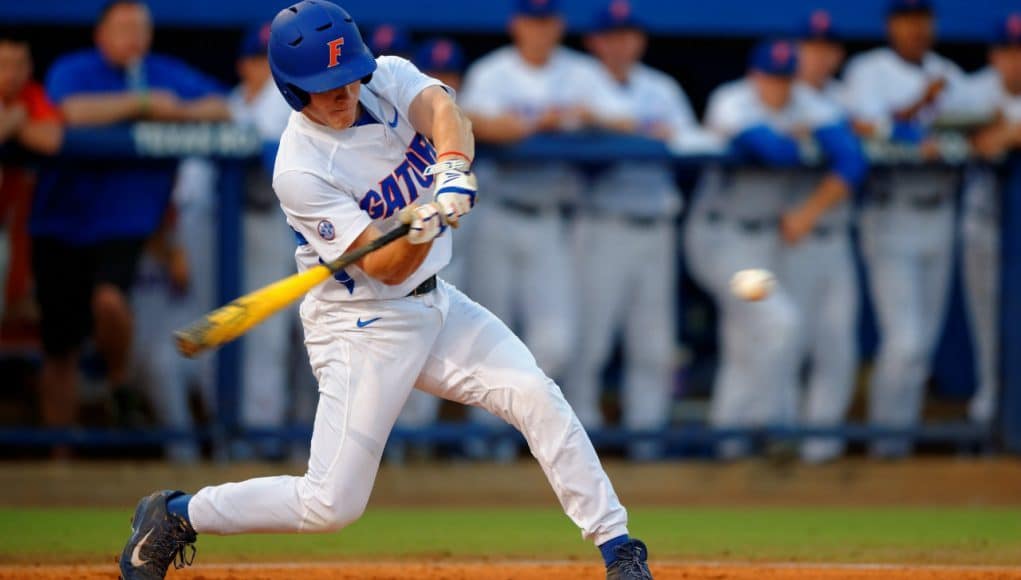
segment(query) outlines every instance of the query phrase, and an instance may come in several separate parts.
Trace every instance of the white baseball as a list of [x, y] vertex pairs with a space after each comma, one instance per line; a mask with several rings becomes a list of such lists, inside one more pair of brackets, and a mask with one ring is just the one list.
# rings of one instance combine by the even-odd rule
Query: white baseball
[[770, 271], [763, 269], [747, 269], [736, 272], [732, 277], [730, 283], [730, 288], [733, 294], [739, 298], [748, 301], [759, 301], [768, 297], [773, 290], [776, 284], [776, 280], [774, 276]]

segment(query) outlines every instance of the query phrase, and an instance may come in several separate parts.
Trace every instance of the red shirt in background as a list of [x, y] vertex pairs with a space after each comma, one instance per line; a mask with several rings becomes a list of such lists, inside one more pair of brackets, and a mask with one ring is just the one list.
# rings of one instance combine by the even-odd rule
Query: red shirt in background
[[[7, 223], [10, 242], [10, 257], [2, 309], [6, 316], [19, 314], [18, 310], [31, 298], [32, 287], [31, 278], [31, 253], [28, 223], [35, 183], [33, 172], [27, 168], [4, 164], [0, 169], [0, 222]], [[60, 111], [49, 100], [41, 84], [29, 81], [12, 103], [5, 103], [6, 107], [20, 104], [25, 107], [28, 118], [32, 121], [61, 121]]]

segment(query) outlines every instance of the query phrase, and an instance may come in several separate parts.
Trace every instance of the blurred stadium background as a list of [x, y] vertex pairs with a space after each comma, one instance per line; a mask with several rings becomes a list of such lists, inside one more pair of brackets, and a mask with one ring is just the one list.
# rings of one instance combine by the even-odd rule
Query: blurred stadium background
[[[654, 139], [597, 132], [539, 134], [509, 145], [480, 146], [480, 161], [566, 160], [585, 170], [622, 160], [669, 165], [687, 208], [672, 223], [677, 239], [676, 337], [671, 345], [668, 425], [634, 429], [622, 424], [627, 342], [619, 331], [601, 373], [600, 406], [608, 420], [589, 431], [628, 502], [670, 509], [639, 508], [635, 519], [650, 526], [649, 543], [674, 559], [897, 562], [1000, 565], [1005, 578], [1021, 564], [1021, 469], [1021, 202], [1021, 138], [992, 163], [980, 158], [971, 147], [976, 134], [999, 119], [994, 115], [937, 122], [939, 154], [924, 161], [920, 140], [879, 140], [868, 147], [874, 167], [938, 166], [960, 177], [990, 166], [998, 177], [999, 290], [990, 296], [999, 304], [995, 402], [992, 412], [978, 419], [968, 408], [980, 385], [978, 358], [963, 271], [963, 185], [954, 196], [953, 267], [940, 339], [926, 368], [924, 407], [918, 425], [873, 425], [868, 419], [869, 382], [880, 338], [868, 288], [860, 282], [859, 353], [852, 400], [842, 421], [824, 425], [791, 422], [714, 426], [708, 415], [720, 357], [717, 310], [712, 297], [693, 280], [684, 256], [682, 232], [700, 180], [709, 166], [739, 167], [749, 162], [725, 146], [669, 147]], [[263, 367], [245, 360], [251, 341], [242, 340], [192, 363], [173, 357], [168, 331], [261, 284], [293, 271], [292, 244], [285, 236], [245, 237], [245, 214], [254, 206], [252, 175], [274, 151], [254, 129], [229, 122], [161, 123], [142, 120], [101, 126], [66, 126], [56, 152], [37, 153], [13, 136], [0, 145], [0, 159], [8, 187], [15, 170], [39, 177], [84, 163], [121, 168], [181, 165], [164, 235], [181, 254], [149, 249], [131, 289], [136, 340], [125, 379], [112, 385], [101, 349], [89, 338], [82, 347], [73, 421], [47, 420], [38, 305], [5, 303], [0, 340], [0, 504], [0, 563], [94, 562], [117, 545], [85, 538], [119, 532], [124, 508], [153, 485], [196, 485], [283, 469], [301, 471], [317, 397], [295, 311], [282, 315], [284, 344], [271, 345]], [[435, 416], [400, 422], [391, 437], [375, 505], [390, 506], [363, 528], [366, 533], [391, 533], [408, 522], [436, 521], [435, 535], [456, 538], [484, 532], [485, 525], [421, 510], [423, 506], [468, 504], [495, 507], [481, 516], [506, 526], [505, 536], [524, 537], [528, 523], [504, 521], [508, 504], [552, 505], [516, 434], [446, 403]], [[762, 39], [800, 39], [813, 12], [825, 11], [850, 58], [885, 43], [889, 1], [723, 0], [712, 2], [633, 0], [631, 8], [650, 34], [644, 62], [680, 82], [699, 120], [714, 89], [747, 73], [749, 51]], [[154, 30], [152, 52], [176, 57], [209, 76], [224, 96], [239, 83], [238, 63], [256, 31], [288, 2], [263, 0], [149, 0]], [[397, 42], [383, 51], [410, 56], [429, 39], [446, 37], [464, 48], [464, 67], [505, 44], [515, 2], [450, 0], [440, 6], [408, 0], [342, 2], [371, 42], [378, 33]], [[409, 537], [391, 551], [327, 540], [322, 545], [216, 544], [209, 550], [222, 561], [398, 557], [433, 559], [447, 556], [560, 559], [585, 553], [577, 542], [564, 546], [541, 534], [535, 540], [454, 548]], [[0, 37], [30, 46], [35, 79], [45, 84], [52, 63], [71, 52], [89, 48], [104, 0], [0, 2]], [[935, 0], [937, 51], [972, 76], [988, 66], [989, 50], [1009, 13], [1021, 11], [1011, 0]], [[567, 46], [582, 51], [602, 0], [563, 0]], [[827, 457], [825, 466], [798, 465], [798, 443], [811, 434], [835, 436], [848, 442], [847, 458]], [[913, 438], [917, 446], [902, 466], [870, 458], [869, 443], [890, 435]], [[12, 209], [3, 214], [0, 276], [16, 266], [16, 233], [29, 217]], [[720, 443], [736, 436], [750, 440], [751, 462], [734, 464], [722, 461]], [[882, 512], [907, 506], [921, 511], [916, 522], [903, 510], [890, 517], [904, 523], [903, 536], [879, 534]], [[253, 403], [244, 384], [254, 376], [277, 380]], [[60, 555], [48, 554], [47, 537], [70, 522], [81, 533], [59, 536]], [[36, 510], [40, 507], [95, 505], [106, 512]], [[253, 252], [284, 258], [262, 272]], [[837, 506], [869, 506], [861, 523]], [[584, 210], [584, 192], [577, 207], [563, 208], [565, 225]], [[709, 510], [684, 527], [688, 504]], [[854, 262], [861, 281], [869, 275], [859, 249]], [[750, 513], [756, 531], [735, 541]], [[273, 206], [263, 215], [283, 227], [283, 216]], [[472, 296], [471, 268], [457, 275]], [[817, 525], [823, 540], [816, 545], [804, 530]], [[647, 465], [647, 461], [698, 461], [692, 465]], [[35, 258], [59, 263], [63, 256], [38, 251]], [[22, 577], [24, 570], [0, 568], [0, 577]], [[10, 540], [23, 529], [35, 530], [24, 543]], [[840, 526], [857, 526], [858, 535], [839, 536]], [[804, 504], [805, 511], [760, 507]], [[735, 506], [735, 514], [711, 511], [719, 505]], [[931, 527], [947, 531], [925, 538], [922, 531]], [[86, 577], [89, 572], [62, 570], [58, 574]], [[656, 444], [636, 452], [636, 440]], [[708, 528], [705, 543], [691, 541]], [[774, 528], [786, 539], [769, 541]], [[947, 577], [969, 577], [963, 569]], [[485, 179], [480, 204], [487, 203]]]

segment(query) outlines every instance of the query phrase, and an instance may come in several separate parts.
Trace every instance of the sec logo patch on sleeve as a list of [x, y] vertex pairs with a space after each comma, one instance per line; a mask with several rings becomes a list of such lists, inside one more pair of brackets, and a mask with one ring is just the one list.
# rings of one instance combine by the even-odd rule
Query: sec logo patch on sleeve
[[328, 220], [323, 220], [318, 223], [317, 230], [320, 237], [327, 241], [332, 241], [335, 237], [335, 229], [332, 223]]

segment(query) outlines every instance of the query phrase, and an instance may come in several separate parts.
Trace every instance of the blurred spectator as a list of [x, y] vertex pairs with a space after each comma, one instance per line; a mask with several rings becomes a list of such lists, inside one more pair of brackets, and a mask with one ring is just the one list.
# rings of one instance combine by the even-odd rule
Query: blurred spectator
[[[752, 52], [747, 78], [720, 86], [710, 98], [706, 115], [706, 128], [726, 138], [737, 153], [759, 164], [733, 168], [724, 174], [718, 169], [704, 174], [686, 230], [685, 249], [692, 275], [715, 298], [721, 317], [720, 329], [721, 359], [714, 387], [710, 421], [715, 428], [792, 425], [797, 417], [797, 373], [800, 363], [802, 321], [782, 274], [783, 257], [788, 247], [800, 244], [828, 219], [828, 212], [843, 201], [863, 169], [859, 151], [846, 152], [840, 145], [852, 136], [840, 128], [841, 112], [812, 90], [795, 82], [797, 63], [795, 46], [785, 41], [762, 42]], [[730, 293], [729, 282], [734, 272], [751, 268], [765, 268], [780, 274], [780, 281], [769, 296], [758, 302], [747, 302]], [[824, 176], [802, 167], [798, 139], [814, 135], [826, 152], [830, 167]], [[740, 456], [748, 450], [745, 440], [733, 439], [723, 442], [718, 450], [725, 459]], [[791, 199], [799, 200], [792, 210]]]
[[378, 56], [397, 56], [408, 59], [412, 59], [413, 48], [410, 35], [407, 29], [391, 24], [384, 23], [377, 26], [366, 36], [368, 45], [373, 55]]
[[[47, 171], [40, 180], [31, 218], [34, 269], [41, 312], [42, 339], [45, 353], [41, 382], [44, 423], [51, 426], [73, 425], [77, 409], [78, 354], [82, 343], [91, 333], [106, 364], [106, 376], [116, 395], [128, 392], [120, 387], [126, 382], [132, 334], [132, 314], [126, 298], [145, 240], [156, 230], [166, 210], [173, 185], [175, 163], [138, 161], [64, 163]], [[142, 119], [169, 121], [210, 121], [227, 119], [230, 114], [215, 82], [176, 59], [149, 53], [153, 29], [147, 5], [133, 0], [113, 0], [102, 9], [94, 32], [96, 48], [61, 57], [50, 69], [46, 88], [70, 126], [96, 126]]]
[[[853, 216], [853, 205], [849, 190], [856, 186], [861, 172], [855, 167], [830, 177], [817, 189], [822, 174], [805, 171], [800, 172], [781, 223], [781, 234], [788, 243], [783, 252], [781, 279], [799, 309], [802, 322], [802, 353], [808, 364], [805, 379], [804, 400], [799, 406], [802, 426], [811, 427], [836, 427], [844, 421], [853, 390], [858, 358], [859, 287], [850, 232]], [[816, 132], [816, 138], [833, 161], [830, 152], [834, 147], [851, 148], [861, 158], [860, 146], [846, 123], [847, 116], [841, 105], [839, 85], [834, 78], [846, 54], [835, 33], [832, 20], [827, 12], [818, 10], [811, 14], [802, 31], [798, 47], [798, 81], [840, 114], [832, 120], [844, 124], [839, 130], [830, 125]], [[834, 459], [842, 453], [844, 445], [840, 439], [812, 438], [802, 443], [801, 456], [807, 462], [822, 462]], [[807, 226], [806, 221], [816, 224], [806, 233], [799, 235]], [[830, 209], [817, 208], [819, 202], [825, 203]]]
[[[413, 62], [422, 72], [439, 80], [455, 91], [460, 91], [465, 62], [462, 48], [452, 40], [445, 38], [427, 40], [415, 53]], [[465, 293], [469, 293], [467, 265], [474, 246], [477, 221], [472, 219], [463, 221], [455, 232], [446, 235], [452, 235], [453, 253], [450, 263], [441, 271], [441, 277]], [[414, 388], [396, 422], [397, 426], [403, 428], [421, 428], [432, 424], [437, 420], [441, 402], [439, 398]], [[408, 454], [404, 443], [391, 442], [388, 446], [386, 456], [389, 460], [399, 462]], [[414, 454], [419, 457], [427, 457], [432, 454], [431, 446], [423, 445], [414, 449]]]
[[[958, 186], [958, 171], [948, 167], [918, 166], [886, 169], [872, 172], [861, 220], [861, 241], [880, 332], [880, 346], [871, 382], [869, 416], [873, 425], [892, 428], [915, 427], [920, 417], [930, 359], [944, 321], [952, 264], [954, 221], [954, 194]], [[954, 107], [964, 93], [965, 77], [956, 64], [932, 52], [935, 36], [934, 16], [929, 0], [890, 0], [888, 21], [889, 47], [877, 48], [852, 58], [846, 69], [847, 105], [858, 124], [868, 135], [918, 145], [929, 159], [938, 154], [928, 128], [937, 117]], [[898, 457], [910, 453], [911, 442], [900, 437], [876, 441], [871, 452], [881, 457]]]
[[[263, 162], [250, 167], [247, 173], [244, 213], [244, 290], [250, 291], [295, 273], [294, 253], [295, 235], [288, 226], [280, 209], [271, 184], [273, 167], [280, 138], [291, 114], [291, 110], [272, 80], [267, 54], [270, 29], [269, 22], [249, 30], [243, 40], [237, 65], [240, 83], [230, 95], [229, 102], [235, 124], [255, 128], [264, 144]], [[243, 388], [240, 418], [244, 427], [259, 429], [281, 428], [284, 424], [288, 403], [290, 347], [291, 330], [297, 319], [297, 308], [292, 308], [269, 319], [245, 334], [243, 352]], [[263, 457], [277, 459], [283, 451], [268, 443], [258, 450]]]
[[[487, 188], [489, 203], [481, 205], [477, 217], [478, 241], [473, 255], [471, 289], [473, 297], [510, 325], [516, 327], [543, 370], [553, 378], [564, 371], [575, 336], [574, 291], [565, 226], [560, 206], [576, 201], [583, 186], [583, 177], [573, 165], [552, 159], [548, 162], [479, 164], [478, 170]], [[483, 143], [510, 144], [544, 131], [572, 131], [599, 126], [614, 113], [626, 118], [626, 106], [616, 102], [612, 87], [604, 79], [592, 76], [588, 58], [560, 45], [566, 27], [555, 0], [518, 0], [509, 28], [513, 43], [478, 60], [469, 68], [460, 102], [472, 121], [476, 138]]]
[[[624, 339], [624, 362], [621, 404], [624, 428], [643, 430], [663, 429], [669, 420], [676, 327], [677, 290], [676, 221], [682, 202], [671, 165], [657, 162], [625, 162], [595, 175], [592, 189], [576, 215], [574, 263], [579, 287], [579, 329], [577, 346], [564, 383], [565, 396], [587, 429], [600, 428], [604, 422], [600, 402], [600, 376], [612, 353], [614, 338], [621, 332]], [[641, 63], [648, 37], [627, 0], [614, 0], [597, 15], [595, 26], [584, 42], [599, 61], [595, 74], [608, 74], [619, 99], [626, 102], [639, 134], [668, 142], [699, 129], [687, 97], [674, 79]], [[649, 460], [662, 456], [662, 446], [655, 441], [633, 442], [628, 450], [632, 459]], [[607, 276], [607, 264], [613, 264], [613, 276]]]
[[[999, 390], [1000, 250], [1001, 184], [992, 168], [983, 165], [970, 171], [966, 180], [962, 222], [964, 271], [973, 341], [977, 350], [978, 388], [969, 406], [969, 417], [979, 424], [987, 424], [995, 418]], [[975, 135], [973, 141], [976, 150], [984, 159], [995, 159], [1007, 152], [1021, 147], [1021, 12], [1009, 16], [998, 29], [989, 51], [990, 66], [974, 75], [971, 80], [979, 111], [995, 120]]]
[[[46, 96], [41, 85], [31, 80], [33, 66], [28, 43], [14, 38], [0, 37], [0, 146], [19, 146], [38, 153], [51, 154], [59, 148], [62, 137], [59, 113]], [[30, 266], [31, 256], [28, 220], [35, 183], [34, 170], [5, 160], [0, 168], [0, 225], [7, 236], [6, 267], [0, 270], [5, 277], [0, 306], [0, 336], [15, 326], [33, 326], [37, 320], [38, 314], [32, 295]]]
[[814, 10], [801, 30], [798, 48], [798, 80], [812, 88], [822, 96], [834, 103], [842, 102], [843, 93], [839, 81], [835, 78], [846, 56], [846, 52], [837, 33], [830, 13], [824, 10]]

